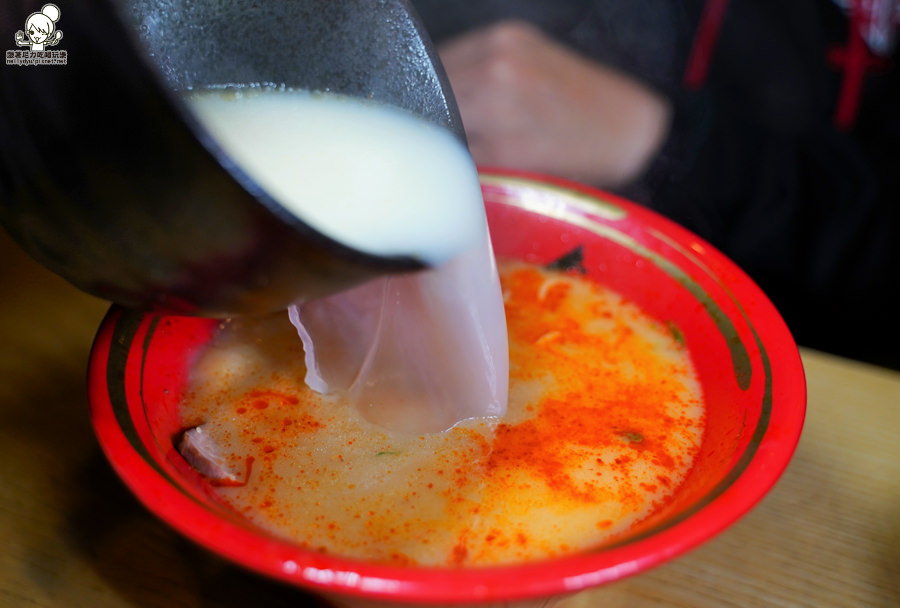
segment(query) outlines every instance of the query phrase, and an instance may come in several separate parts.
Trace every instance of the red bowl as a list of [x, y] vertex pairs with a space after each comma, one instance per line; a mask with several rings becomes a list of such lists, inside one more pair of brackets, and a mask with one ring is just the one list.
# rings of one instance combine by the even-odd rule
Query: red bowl
[[789, 462], [801, 434], [806, 402], [805, 378], [797, 347], [778, 312], [759, 288], [730, 260], [688, 231], [650, 211], [605, 193], [556, 179], [512, 172], [482, 171], [482, 186], [496, 255], [544, 265], [578, 249], [588, 277], [614, 289], [659, 320], [676, 324], [689, 348], [705, 396], [708, 424], [698, 459], [671, 505], [613, 544], [561, 558], [520, 565], [456, 569], [389, 566], [308, 551], [260, 529], [221, 505], [211, 487], [182, 460], [172, 443], [179, 430], [178, 403], [195, 357], [218, 329], [216, 320], [144, 314], [113, 307], [101, 325], [90, 359], [89, 384], [92, 417], [98, 439], [115, 471], [153, 513], [198, 544], [253, 571], [329, 596], [418, 604], [472, 604], [557, 596], [614, 581], [662, 563], [706, 541], [738, 520], [769, 491]]

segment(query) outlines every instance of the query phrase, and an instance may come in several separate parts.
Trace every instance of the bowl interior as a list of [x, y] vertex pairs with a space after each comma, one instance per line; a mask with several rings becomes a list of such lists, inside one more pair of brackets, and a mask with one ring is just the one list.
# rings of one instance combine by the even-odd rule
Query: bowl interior
[[89, 374], [93, 421], [100, 443], [117, 472], [151, 511], [198, 543], [250, 569], [315, 590], [392, 600], [441, 603], [469, 603], [549, 596], [611, 581], [663, 562], [708, 539], [738, 519], [766, 494], [785, 468], [799, 439], [805, 408], [805, 382], [797, 348], [781, 318], [767, 298], [738, 267], [693, 234], [647, 210], [611, 196], [570, 183], [522, 174], [482, 171], [482, 184], [496, 256], [541, 264], [556, 262], [580, 267], [589, 278], [614, 289], [668, 327], [689, 348], [706, 401], [706, 432], [697, 461], [673, 501], [624, 536], [595, 550], [547, 562], [513, 566], [451, 570], [385, 566], [309, 552], [249, 524], [219, 501], [212, 487], [183, 460], [172, 444], [181, 429], [177, 410], [192, 363], [220, 326], [218, 320], [139, 314], [114, 307], [102, 325], [92, 355]]

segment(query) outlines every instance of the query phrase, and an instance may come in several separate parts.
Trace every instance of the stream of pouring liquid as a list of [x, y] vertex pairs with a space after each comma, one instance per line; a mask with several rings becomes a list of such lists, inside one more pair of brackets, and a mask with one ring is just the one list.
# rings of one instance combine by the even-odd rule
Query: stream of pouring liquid
[[275, 89], [194, 91], [185, 98], [198, 119], [240, 168], [282, 205], [318, 231], [359, 250], [380, 255], [412, 255], [425, 261], [434, 268], [414, 274], [384, 277], [343, 293], [294, 305], [288, 312], [304, 344], [308, 386], [321, 393], [350, 399], [368, 419], [390, 430], [413, 433], [442, 431], [468, 418], [502, 416], [506, 409], [508, 385], [508, 345], [502, 296], [486, 222], [477, 171], [466, 149], [451, 133], [394, 108], [334, 95]]

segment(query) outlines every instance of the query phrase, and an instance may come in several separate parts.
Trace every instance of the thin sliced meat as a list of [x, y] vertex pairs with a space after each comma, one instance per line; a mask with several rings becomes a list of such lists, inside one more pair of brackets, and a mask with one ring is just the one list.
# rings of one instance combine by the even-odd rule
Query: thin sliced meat
[[184, 432], [177, 448], [179, 452], [192, 467], [216, 485], [242, 485], [246, 483], [249, 472], [248, 463], [243, 463], [240, 468], [231, 465], [220, 446], [213, 439], [200, 425]]

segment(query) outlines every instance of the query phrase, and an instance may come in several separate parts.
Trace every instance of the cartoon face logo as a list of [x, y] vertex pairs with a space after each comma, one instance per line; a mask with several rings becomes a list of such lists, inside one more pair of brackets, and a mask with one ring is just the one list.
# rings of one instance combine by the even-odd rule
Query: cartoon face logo
[[29, 46], [31, 51], [43, 51], [45, 46], [54, 46], [62, 39], [62, 30], [56, 30], [55, 23], [60, 19], [60, 10], [55, 4], [47, 4], [42, 7], [41, 12], [32, 13], [27, 19], [25, 24], [26, 32], [20, 31], [16, 32], [15, 38], [17, 46]]

